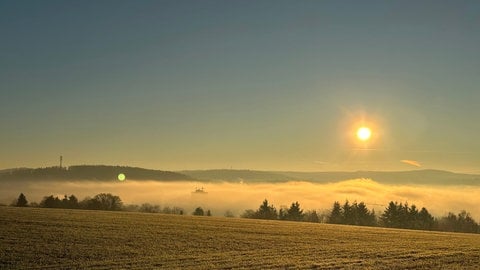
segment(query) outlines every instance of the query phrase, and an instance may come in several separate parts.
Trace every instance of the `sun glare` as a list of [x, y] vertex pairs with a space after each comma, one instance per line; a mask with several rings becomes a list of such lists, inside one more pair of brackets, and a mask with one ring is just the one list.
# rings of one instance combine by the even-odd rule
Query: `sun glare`
[[356, 134], [358, 139], [362, 141], [366, 141], [370, 139], [372, 133], [370, 129], [371, 128], [365, 127], [360, 127], [357, 131], [357, 133]]

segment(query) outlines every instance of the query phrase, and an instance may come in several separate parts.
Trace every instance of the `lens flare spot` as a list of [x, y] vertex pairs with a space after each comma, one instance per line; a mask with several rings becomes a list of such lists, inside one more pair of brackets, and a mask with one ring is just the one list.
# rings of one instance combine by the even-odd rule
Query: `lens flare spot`
[[119, 181], [124, 181], [126, 178], [125, 174], [121, 173], [117, 175], [117, 177]]

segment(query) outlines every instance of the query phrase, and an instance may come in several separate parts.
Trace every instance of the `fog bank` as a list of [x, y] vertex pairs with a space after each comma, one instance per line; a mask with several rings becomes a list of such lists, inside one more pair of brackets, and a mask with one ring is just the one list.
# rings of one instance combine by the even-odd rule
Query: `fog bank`
[[[222, 216], [228, 209], [238, 216], [246, 209], [256, 209], [265, 198], [277, 208], [288, 206], [294, 201], [298, 201], [302, 208], [309, 210], [321, 210], [330, 209], [333, 201], [364, 201], [369, 208], [374, 208], [378, 214], [382, 212], [389, 201], [407, 202], [421, 208], [425, 207], [435, 216], [440, 216], [450, 212], [457, 213], [461, 210], [466, 210], [471, 213], [475, 220], [480, 221], [480, 186], [447, 186], [391, 185], [381, 184], [369, 179], [353, 179], [334, 183], [322, 184], [317, 184], [309, 182], [297, 182], [254, 184], [234, 183], [165, 182], [152, 181], [96, 182], [83, 181], [71, 182], [52, 182], [0, 183], [0, 203], [9, 204], [22, 192], [26, 195], [29, 202], [40, 202], [44, 195], [55, 195], [74, 194], [80, 199], [100, 193], [112, 193], [121, 197], [125, 204], [134, 204], [149, 203], [158, 204], [162, 207], [169, 206], [175, 206], [184, 208], [186, 213], [191, 213], [196, 207], [200, 206], [205, 209], [210, 209], [215, 216]], [[191, 193], [197, 188], [203, 187], [207, 194], [201, 194]]]

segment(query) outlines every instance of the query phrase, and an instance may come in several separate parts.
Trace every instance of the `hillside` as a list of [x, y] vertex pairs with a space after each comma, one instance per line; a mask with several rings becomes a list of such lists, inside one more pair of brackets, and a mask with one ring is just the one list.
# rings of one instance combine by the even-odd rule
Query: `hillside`
[[122, 173], [126, 175], [127, 179], [138, 180], [178, 181], [183, 180], [192, 180], [191, 177], [180, 173], [168, 171], [153, 170], [135, 167], [119, 166], [93, 165], [77, 165], [66, 168], [52, 167], [31, 169], [27, 168], [4, 170], [0, 172], [0, 181], [13, 180], [17, 181], [40, 180], [99, 180], [97, 181], [117, 179], [118, 174]]
[[477, 269], [480, 264], [480, 234], [446, 233], [310, 223], [257, 220], [233, 218], [222, 218], [115, 212], [28, 208], [0, 207], [0, 269], [24, 269], [28, 268], [55, 269], [85, 268], [92, 269], [302, 269]]
[[293, 172], [219, 169], [213, 170], [188, 170], [175, 172], [124, 166], [90, 165], [77, 165], [66, 168], [55, 167], [39, 168], [27, 168], [5, 169], [0, 171], [0, 181], [11, 180], [19, 181], [30, 180], [96, 180], [100, 181], [116, 179], [119, 173], [125, 174], [129, 180], [183, 181], [190, 180], [206, 182], [278, 183], [292, 181], [302, 181], [318, 183], [336, 182], [350, 179], [369, 178], [379, 183], [390, 184], [448, 185], [469, 185], [480, 186], [480, 175], [472, 174], [464, 174], [438, 170], [422, 170], [389, 172], [371, 171], [343, 172]]
[[206, 181], [211, 181], [242, 182], [285, 182], [289, 181], [298, 180], [299, 178], [294, 176], [290, 176], [281, 172], [256, 171], [254, 170], [236, 170], [218, 169], [213, 170], [193, 170], [181, 171], [181, 173], [191, 176], [193, 178]]
[[394, 171], [390, 172], [368, 171], [346, 172], [314, 172], [310, 173], [294, 172], [284, 172], [285, 175], [298, 179], [303, 179], [314, 182], [334, 182], [349, 179], [367, 178], [375, 180], [377, 182], [387, 184], [410, 184], [433, 185], [480, 185], [480, 175], [455, 173], [446, 171], [436, 170], [416, 170], [412, 171]]

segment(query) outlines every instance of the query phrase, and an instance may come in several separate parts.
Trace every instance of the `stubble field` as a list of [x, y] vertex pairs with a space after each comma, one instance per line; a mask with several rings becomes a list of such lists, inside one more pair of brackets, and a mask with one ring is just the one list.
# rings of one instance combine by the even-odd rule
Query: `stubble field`
[[219, 269], [409, 269], [478, 269], [480, 262], [480, 235], [400, 230], [321, 224], [255, 220], [232, 218], [200, 217], [137, 213], [28, 208], [0, 207], [0, 269], [73, 269], [77, 268], [102, 269]]

